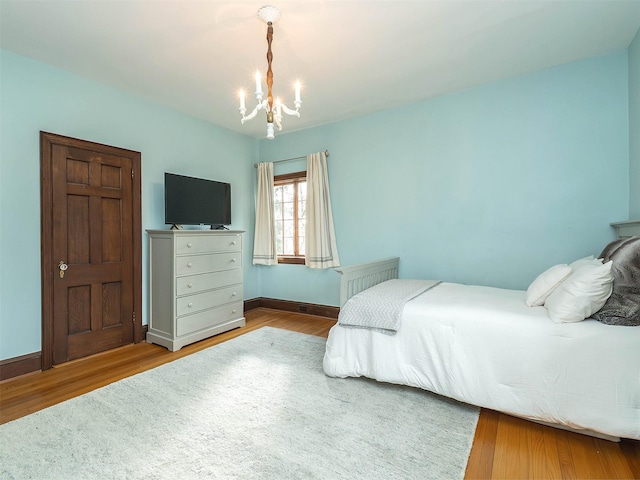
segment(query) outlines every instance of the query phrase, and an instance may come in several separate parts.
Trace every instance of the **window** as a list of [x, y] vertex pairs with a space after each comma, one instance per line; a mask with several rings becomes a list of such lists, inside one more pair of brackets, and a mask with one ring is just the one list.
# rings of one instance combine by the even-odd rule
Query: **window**
[[274, 206], [276, 237], [276, 246], [278, 258], [278, 263], [305, 264], [305, 230], [306, 208], [306, 171], [274, 176]]

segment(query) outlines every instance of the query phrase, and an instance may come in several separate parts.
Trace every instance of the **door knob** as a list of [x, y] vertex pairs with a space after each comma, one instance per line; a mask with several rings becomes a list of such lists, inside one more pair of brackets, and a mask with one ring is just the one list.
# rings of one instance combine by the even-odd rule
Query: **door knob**
[[58, 265], [60, 278], [64, 278], [65, 272], [68, 268], [68, 266], [65, 262], [61, 260]]

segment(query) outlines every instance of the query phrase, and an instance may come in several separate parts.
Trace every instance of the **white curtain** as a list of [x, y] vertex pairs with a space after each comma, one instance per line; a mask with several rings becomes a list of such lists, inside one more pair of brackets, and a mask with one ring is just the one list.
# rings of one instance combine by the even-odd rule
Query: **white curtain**
[[336, 241], [332, 214], [328, 178], [326, 156], [324, 152], [307, 155], [307, 189], [306, 212], [305, 245], [305, 265], [310, 268], [328, 268], [340, 266]]
[[263, 162], [258, 164], [258, 179], [256, 209], [256, 216], [253, 259], [253, 264], [270, 265], [277, 264], [276, 238], [275, 227], [274, 204], [274, 164], [271, 162]]

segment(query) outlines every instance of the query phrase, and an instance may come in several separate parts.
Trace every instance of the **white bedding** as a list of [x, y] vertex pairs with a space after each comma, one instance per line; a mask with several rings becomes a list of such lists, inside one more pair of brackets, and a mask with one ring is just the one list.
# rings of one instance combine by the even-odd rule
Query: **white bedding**
[[526, 307], [525, 292], [487, 287], [442, 283], [408, 302], [405, 306], [398, 334], [392, 336], [369, 330], [333, 326], [329, 335], [323, 364], [325, 373], [333, 377], [365, 376], [381, 381], [415, 386], [465, 402], [533, 420], [556, 424], [578, 430], [588, 430], [610, 436], [640, 439], [640, 328], [608, 326], [591, 319], [577, 323], [555, 324], [550, 320], [544, 307]]

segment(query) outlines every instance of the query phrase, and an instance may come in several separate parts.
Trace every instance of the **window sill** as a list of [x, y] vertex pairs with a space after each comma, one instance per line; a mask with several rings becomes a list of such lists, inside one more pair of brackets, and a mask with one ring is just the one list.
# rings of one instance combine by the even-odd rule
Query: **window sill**
[[305, 263], [305, 257], [283, 256], [278, 256], [278, 264], [299, 264], [304, 265]]

